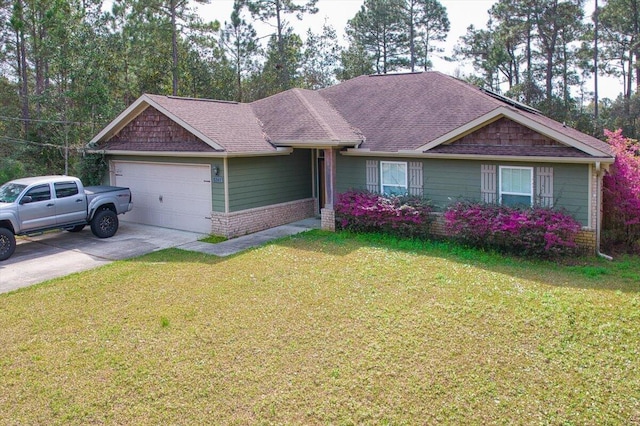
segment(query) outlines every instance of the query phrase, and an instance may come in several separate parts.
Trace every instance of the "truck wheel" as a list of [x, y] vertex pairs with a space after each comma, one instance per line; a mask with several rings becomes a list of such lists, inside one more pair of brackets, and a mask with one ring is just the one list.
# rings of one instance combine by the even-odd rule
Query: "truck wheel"
[[108, 209], [97, 211], [91, 222], [91, 229], [94, 235], [100, 238], [108, 238], [113, 236], [116, 232], [118, 228], [119, 222], [117, 216], [113, 211]]
[[76, 233], [77, 232], [81, 232], [85, 227], [85, 225], [79, 225], [66, 229], [68, 232], [72, 232]]
[[14, 252], [16, 247], [16, 242], [14, 234], [9, 229], [5, 228], [0, 228], [0, 261], [8, 259]]

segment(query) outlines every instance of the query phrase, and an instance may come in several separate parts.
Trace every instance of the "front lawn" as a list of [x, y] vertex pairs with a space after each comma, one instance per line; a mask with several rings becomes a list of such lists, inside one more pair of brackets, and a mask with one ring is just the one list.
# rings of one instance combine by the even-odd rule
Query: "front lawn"
[[166, 250], [0, 296], [0, 424], [436, 424], [640, 424], [640, 261], [631, 258], [610, 263], [592, 259], [565, 266], [507, 258], [445, 245], [393, 241], [379, 237], [313, 231], [228, 258], [221, 258], [175, 250]]

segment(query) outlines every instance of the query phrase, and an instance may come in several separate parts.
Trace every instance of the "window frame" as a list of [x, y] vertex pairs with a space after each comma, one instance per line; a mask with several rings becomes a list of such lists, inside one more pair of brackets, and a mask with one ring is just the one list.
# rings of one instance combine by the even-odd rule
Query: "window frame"
[[[396, 161], [380, 161], [380, 193], [386, 195], [403, 195], [409, 193], [409, 185], [408, 166], [408, 162]], [[384, 176], [383, 169], [384, 165], [400, 165], [404, 166], [404, 185], [389, 184], [385, 184], [384, 180]], [[388, 194], [384, 192], [384, 187], [391, 187], [402, 188], [405, 190], [396, 194]]]
[[[503, 195], [512, 195], [516, 196], [529, 197], [530, 201], [529, 206], [534, 206], [534, 182], [535, 178], [534, 171], [534, 167], [520, 166], [504, 166], [500, 165], [498, 169], [498, 197], [500, 205], [504, 205], [503, 200]], [[529, 184], [530, 193], [526, 194], [527, 193], [509, 192], [503, 191], [503, 170], [507, 169], [514, 170], [528, 170], [530, 173], [530, 186]]]
[[[54, 189], [57, 199], [60, 199], [69, 197], [74, 196], [79, 194], [79, 188], [77, 182], [71, 181], [67, 181], [63, 182], [54, 182]], [[73, 187], [75, 190], [75, 192], [69, 190]]]
[[[32, 187], [27, 190], [21, 198], [21, 201], [27, 196], [31, 197], [33, 203], [49, 201], [53, 199], [53, 195], [50, 184], [39, 184]], [[48, 193], [48, 198], [39, 198], [37, 199], [32, 195], [34, 191], [41, 189], [45, 189], [46, 187], [47, 191], [42, 191], [43, 194]]]

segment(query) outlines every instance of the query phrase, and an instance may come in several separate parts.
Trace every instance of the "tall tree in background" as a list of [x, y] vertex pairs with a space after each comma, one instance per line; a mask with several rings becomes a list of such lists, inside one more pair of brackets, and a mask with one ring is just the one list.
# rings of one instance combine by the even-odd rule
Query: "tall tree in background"
[[636, 65], [640, 58], [640, 0], [609, 0], [602, 8], [599, 14], [603, 49], [601, 58], [606, 62], [615, 64], [614, 66], [605, 68], [607, 73], [623, 77], [623, 95], [626, 100], [630, 99], [633, 92], [633, 82], [635, 76], [636, 93], [640, 84], [640, 68]]
[[[579, 50], [576, 46], [576, 42], [581, 40], [587, 28], [583, 23], [584, 15], [582, 5], [574, 5], [566, 3], [563, 13], [567, 16], [572, 16], [561, 28], [558, 34], [558, 42], [559, 46], [557, 50], [555, 62], [558, 69], [559, 92], [560, 108], [556, 109], [554, 116], [560, 121], [569, 121], [572, 109], [573, 100], [571, 90], [574, 87], [582, 89], [585, 83], [582, 77], [586, 74], [578, 72], [580, 69], [589, 68], [589, 64], [582, 63], [579, 54]], [[574, 21], [572, 14], [579, 13], [578, 17], [579, 21]]]
[[[19, 82], [19, 87], [21, 107], [21, 115], [23, 126], [22, 137], [26, 137], [29, 131], [30, 116], [29, 99], [29, 91], [28, 87], [29, 81], [29, 77], [27, 64], [26, 31], [26, 22], [24, 18], [24, 9], [22, 0], [16, 0], [9, 20], [9, 24], [15, 35], [14, 53], [16, 74]], [[9, 3], [5, 3], [4, 7], [8, 9]]]
[[[267, 46], [266, 53], [266, 59], [260, 72], [251, 76], [247, 83], [248, 91], [248, 100], [255, 100], [270, 96], [286, 90], [291, 87], [300, 87], [302, 84], [299, 72], [302, 63], [303, 51], [303, 42], [300, 36], [294, 33], [292, 28], [288, 27], [283, 34], [282, 47], [278, 41], [276, 34], [272, 35]], [[281, 82], [282, 63], [284, 59], [289, 66], [288, 80], [285, 82]], [[281, 54], [281, 47], [285, 49]]]
[[365, 0], [359, 12], [347, 24], [346, 32], [352, 42], [362, 47], [374, 57], [376, 72], [385, 74], [390, 71], [401, 69], [409, 64], [407, 56], [407, 44], [408, 38], [403, 17], [404, 0]]
[[420, 18], [418, 10], [418, 4], [419, 0], [407, 0], [403, 6], [405, 14], [406, 23], [408, 28], [408, 37], [410, 61], [411, 72], [415, 72], [415, 68], [417, 61], [417, 56], [416, 41], [418, 30], [418, 22]]
[[142, 52], [136, 41], [142, 31], [138, 31], [137, 24], [141, 22], [133, 12], [133, 3], [128, 0], [114, 0], [110, 12], [106, 14], [108, 29], [105, 42], [107, 45], [106, 50], [113, 55], [109, 64], [104, 65], [111, 69], [109, 83], [123, 105], [130, 105], [136, 97], [134, 64], [141, 56]]
[[556, 0], [537, 0], [535, 4], [534, 17], [538, 35], [538, 42], [540, 46], [540, 54], [543, 59], [545, 82], [546, 112], [554, 117], [556, 112], [553, 107], [553, 95], [554, 65], [559, 56], [564, 56], [561, 51], [568, 48], [569, 44], [577, 39], [570, 40], [571, 37], [565, 37], [561, 35], [575, 34], [581, 30], [583, 16], [583, 0], [560, 1]]
[[[146, 9], [150, 8], [163, 14], [169, 19], [171, 31], [172, 73], [172, 93], [174, 96], [178, 95], [178, 67], [179, 69], [178, 39], [182, 28], [188, 27], [198, 20], [197, 16], [193, 12], [189, 7], [189, 0], [140, 0], [138, 4], [138, 8]], [[207, 4], [210, 0], [192, 0], [197, 3], [202, 4]]]
[[316, 35], [310, 30], [307, 31], [306, 40], [304, 46], [302, 69], [303, 86], [310, 89], [318, 89], [330, 86], [336, 82], [336, 70], [337, 70], [341, 52], [338, 42], [336, 30], [325, 21], [322, 28], [322, 33]]
[[509, 95], [541, 109], [547, 114], [561, 121], [568, 120], [574, 101], [571, 96], [573, 87], [582, 87], [586, 73], [579, 70], [591, 67], [578, 59], [577, 42], [581, 41], [585, 32], [583, 6], [583, 0], [500, 0], [489, 10], [490, 18], [487, 30], [477, 30], [471, 26], [455, 50], [458, 55], [473, 61], [474, 66], [485, 74], [485, 84], [495, 90], [500, 90], [506, 86]]
[[483, 86], [495, 91], [499, 91], [502, 81], [500, 78], [500, 71], [510, 70], [508, 55], [503, 46], [499, 43], [499, 39], [495, 37], [495, 32], [490, 29], [477, 29], [472, 25], [467, 28], [467, 33], [461, 37], [460, 42], [454, 50], [455, 57], [466, 59], [470, 59], [475, 69], [483, 74], [481, 80]]
[[599, 41], [600, 11], [598, 0], [595, 0], [594, 7], [594, 11], [592, 17], [594, 23], [593, 32], [593, 65], [594, 73], [593, 71], [594, 81], [594, 119], [595, 125], [594, 130], [595, 134], [599, 133], [599, 90], [598, 86], [599, 68], [599, 52], [598, 45]]
[[208, 26], [203, 27], [203, 32], [194, 32], [187, 40], [181, 40], [183, 53], [179, 71], [181, 78], [180, 95], [189, 97], [228, 100], [236, 100], [237, 94], [235, 84], [235, 71], [232, 65], [227, 59], [218, 39], [211, 37], [210, 33], [220, 33], [219, 23], [215, 21]]
[[340, 65], [336, 70], [336, 78], [340, 81], [344, 81], [363, 75], [373, 74], [375, 70], [374, 66], [375, 60], [371, 54], [357, 41], [352, 41], [346, 49], [342, 49], [340, 56]]
[[240, 102], [244, 101], [243, 90], [243, 76], [250, 70], [254, 63], [255, 58], [259, 52], [259, 48], [256, 31], [253, 26], [244, 20], [241, 15], [243, 4], [242, 0], [235, 0], [232, 13], [229, 22], [225, 22], [224, 28], [221, 31], [220, 38], [220, 42], [226, 54], [230, 57], [235, 73], [236, 94], [235, 99]]
[[49, 12], [54, 5], [52, 0], [45, 0], [37, 2], [25, 2], [21, 0], [17, 0], [14, 4], [11, 24], [16, 33], [16, 48], [18, 52], [22, 87], [24, 119], [31, 118], [31, 111], [27, 112], [30, 103], [28, 86], [33, 78], [36, 119], [40, 116], [42, 109], [42, 96], [48, 86], [49, 80], [48, 72], [50, 51], [46, 48], [45, 43], [48, 37], [49, 27], [54, 24], [52, 17]]
[[529, 4], [522, 4], [508, 0], [501, 0], [492, 6], [489, 12], [491, 18], [488, 24], [489, 31], [493, 31], [495, 41], [501, 52], [500, 59], [497, 64], [499, 70], [507, 82], [509, 91], [519, 87], [522, 81], [521, 68], [526, 59], [527, 67], [531, 67], [531, 58], [526, 56], [531, 54], [531, 24], [528, 20], [528, 14]]
[[414, 72], [417, 65], [422, 67], [425, 71], [431, 69], [431, 64], [430, 55], [438, 50], [433, 42], [444, 42], [450, 29], [450, 24], [445, 7], [437, 0], [405, 0], [404, 9], [409, 38], [410, 66], [412, 72]]
[[294, 70], [291, 64], [287, 62], [288, 56], [286, 50], [287, 23], [283, 17], [288, 14], [295, 14], [300, 21], [305, 13], [314, 14], [319, 10], [316, 7], [317, 0], [305, 0], [301, 2], [294, 0], [245, 0], [251, 14], [262, 22], [268, 23], [275, 18], [276, 22], [275, 27], [276, 31], [275, 38], [279, 60], [277, 64], [277, 72], [280, 87], [287, 89], [291, 87], [291, 74]]

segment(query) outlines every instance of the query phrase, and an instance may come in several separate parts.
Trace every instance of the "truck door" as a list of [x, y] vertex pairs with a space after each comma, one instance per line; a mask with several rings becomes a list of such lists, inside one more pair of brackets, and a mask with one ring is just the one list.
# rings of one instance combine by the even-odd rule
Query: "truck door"
[[55, 199], [55, 207], [56, 221], [57, 225], [61, 225], [77, 223], [85, 221], [87, 217], [87, 198], [84, 192], [80, 193], [77, 183], [73, 180], [68, 182], [58, 182], [54, 183]]
[[[18, 213], [21, 224], [21, 231], [27, 231], [33, 229], [52, 227], [56, 225], [55, 208], [55, 204], [51, 196], [50, 184], [43, 184], [35, 186], [28, 190], [22, 198], [18, 209]], [[25, 202], [28, 196], [30, 201]]]

